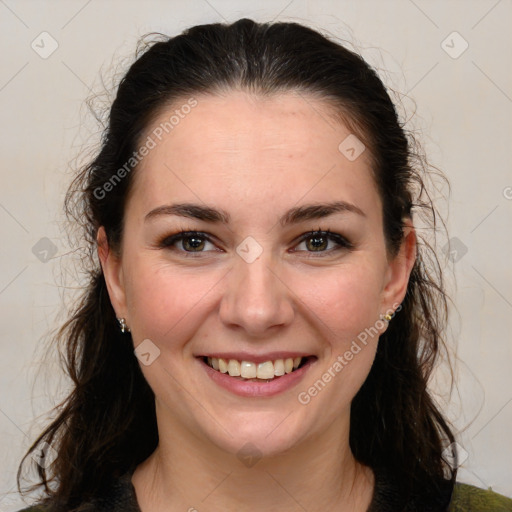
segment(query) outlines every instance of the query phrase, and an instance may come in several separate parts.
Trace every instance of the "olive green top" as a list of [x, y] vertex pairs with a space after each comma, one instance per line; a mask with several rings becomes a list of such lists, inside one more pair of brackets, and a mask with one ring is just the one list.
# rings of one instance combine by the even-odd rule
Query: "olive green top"
[[493, 490], [486, 490], [467, 484], [457, 483], [454, 488], [452, 499], [450, 503], [449, 512], [464, 512], [468, 511], [475, 512], [512, 512], [512, 499], [492, 491]]
[[[472, 485], [457, 482], [454, 487], [449, 507], [446, 512], [508, 512], [512, 512], [512, 499], [492, 491], [491, 489], [485, 490]], [[118, 484], [113, 487], [111, 492], [99, 501], [79, 507], [82, 512], [140, 512], [133, 486], [129, 477], [120, 479]], [[397, 512], [392, 497], [387, 498], [389, 489], [382, 487], [376, 488], [375, 495], [369, 510]], [[425, 510], [434, 511], [430, 506], [423, 508], [421, 502], [414, 504], [412, 509], [416, 512], [421, 512]], [[46, 512], [44, 507], [33, 506], [18, 512]], [[407, 506], [403, 512], [411, 509]], [[445, 512], [441, 508], [438, 512]]]

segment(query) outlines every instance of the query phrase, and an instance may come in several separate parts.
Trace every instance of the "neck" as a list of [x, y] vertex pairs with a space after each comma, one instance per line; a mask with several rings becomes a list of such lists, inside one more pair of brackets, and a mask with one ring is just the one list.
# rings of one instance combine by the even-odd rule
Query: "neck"
[[222, 450], [209, 441], [200, 440], [186, 429], [162, 431], [159, 424], [160, 441], [156, 450], [145, 462], [138, 466], [132, 478], [140, 507], [143, 512], [156, 512], [173, 510], [218, 512], [228, 510], [268, 511], [327, 510], [365, 512], [373, 498], [374, 476], [372, 471], [355, 460], [349, 448], [347, 419], [343, 422], [334, 422], [328, 431], [320, 436], [297, 443], [293, 448], [275, 456], [264, 456], [260, 458], [247, 447], [248, 457], [242, 457]]

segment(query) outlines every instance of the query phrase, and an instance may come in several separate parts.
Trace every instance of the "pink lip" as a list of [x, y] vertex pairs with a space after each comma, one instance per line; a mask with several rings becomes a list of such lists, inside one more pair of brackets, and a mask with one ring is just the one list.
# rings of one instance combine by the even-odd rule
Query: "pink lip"
[[[205, 363], [200, 356], [197, 360], [210, 378], [217, 384], [227, 390], [237, 395], [245, 397], [268, 397], [276, 395], [291, 388], [301, 381], [304, 376], [316, 359], [310, 359], [300, 368], [288, 374], [275, 378], [269, 382], [257, 382], [245, 381], [234, 378], [215, 370]], [[238, 359], [238, 357], [230, 357], [233, 359]]]
[[299, 357], [303, 357], [303, 358], [311, 356], [311, 354], [296, 352], [277, 351], [264, 354], [252, 354], [248, 352], [234, 352], [212, 353], [198, 355], [197, 357], [210, 357], [221, 358], [227, 361], [230, 359], [241, 361], [248, 361], [256, 363], [260, 363], [268, 361], [274, 361], [278, 359], [283, 359]]

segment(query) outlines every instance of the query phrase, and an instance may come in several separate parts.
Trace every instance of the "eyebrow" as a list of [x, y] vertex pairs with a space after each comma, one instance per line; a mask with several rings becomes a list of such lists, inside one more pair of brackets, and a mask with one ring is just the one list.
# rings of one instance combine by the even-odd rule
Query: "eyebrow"
[[[316, 203], [303, 205], [289, 209], [278, 221], [284, 227], [306, 221], [323, 218], [331, 215], [335, 213], [340, 213], [351, 212], [366, 217], [365, 213], [361, 209], [355, 205], [344, 201], [337, 201], [328, 203]], [[220, 223], [229, 224], [230, 220], [230, 215], [224, 210], [197, 204], [189, 203], [178, 203], [180, 204], [163, 205], [151, 210], [145, 217], [144, 222], [162, 215], [173, 215], [195, 219], [212, 223]]]

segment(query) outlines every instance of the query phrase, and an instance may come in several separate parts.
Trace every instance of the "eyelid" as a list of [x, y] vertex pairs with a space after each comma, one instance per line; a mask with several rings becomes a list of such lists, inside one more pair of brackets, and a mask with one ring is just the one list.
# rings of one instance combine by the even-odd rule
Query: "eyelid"
[[[344, 249], [351, 250], [354, 246], [347, 238], [338, 233], [328, 230], [323, 230], [319, 228], [305, 233], [296, 238], [294, 242], [295, 246], [310, 238], [317, 236], [322, 236], [334, 241], [338, 245], [333, 249], [322, 251], [292, 251], [295, 252], [302, 252], [310, 254], [314, 257], [315, 253], [320, 255], [325, 254], [330, 254], [338, 250]], [[158, 247], [166, 249], [172, 248], [175, 243], [194, 235], [207, 241], [214, 244], [215, 237], [207, 233], [201, 231], [190, 229], [179, 231], [171, 235], [163, 237], [157, 244]], [[213, 251], [192, 251], [178, 250], [176, 251], [182, 253], [187, 256], [192, 255], [199, 255]]]
[[196, 230], [190, 229], [185, 230], [181, 230], [171, 235], [167, 235], [157, 242], [157, 247], [165, 249], [174, 249], [178, 252], [182, 253], [188, 256], [191, 255], [199, 255], [205, 253], [212, 252], [210, 251], [196, 251], [198, 252], [191, 251], [177, 250], [172, 246], [178, 242], [189, 237], [191, 238], [195, 236], [213, 244], [215, 243], [214, 241], [215, 237], [207, 233]]
[[338, 250], [343, 249], [347, 249], [349, 250], [354, 248], [354, 246], [347, 238], [340, 234], [335, 232], [331, 232], [329, 229], [323, 230], [319, 228], [319, 229], [308, 232], [300, 236], [296, 245], [301, 243], [306, 240], [315, 236], [321, 236], [329, 239], [334, 240], [337, 245], [334, 249], [323, 251], [299, 251], [301, 252], [305, 252], [314, 256], [316, 254], [330, 254]]

